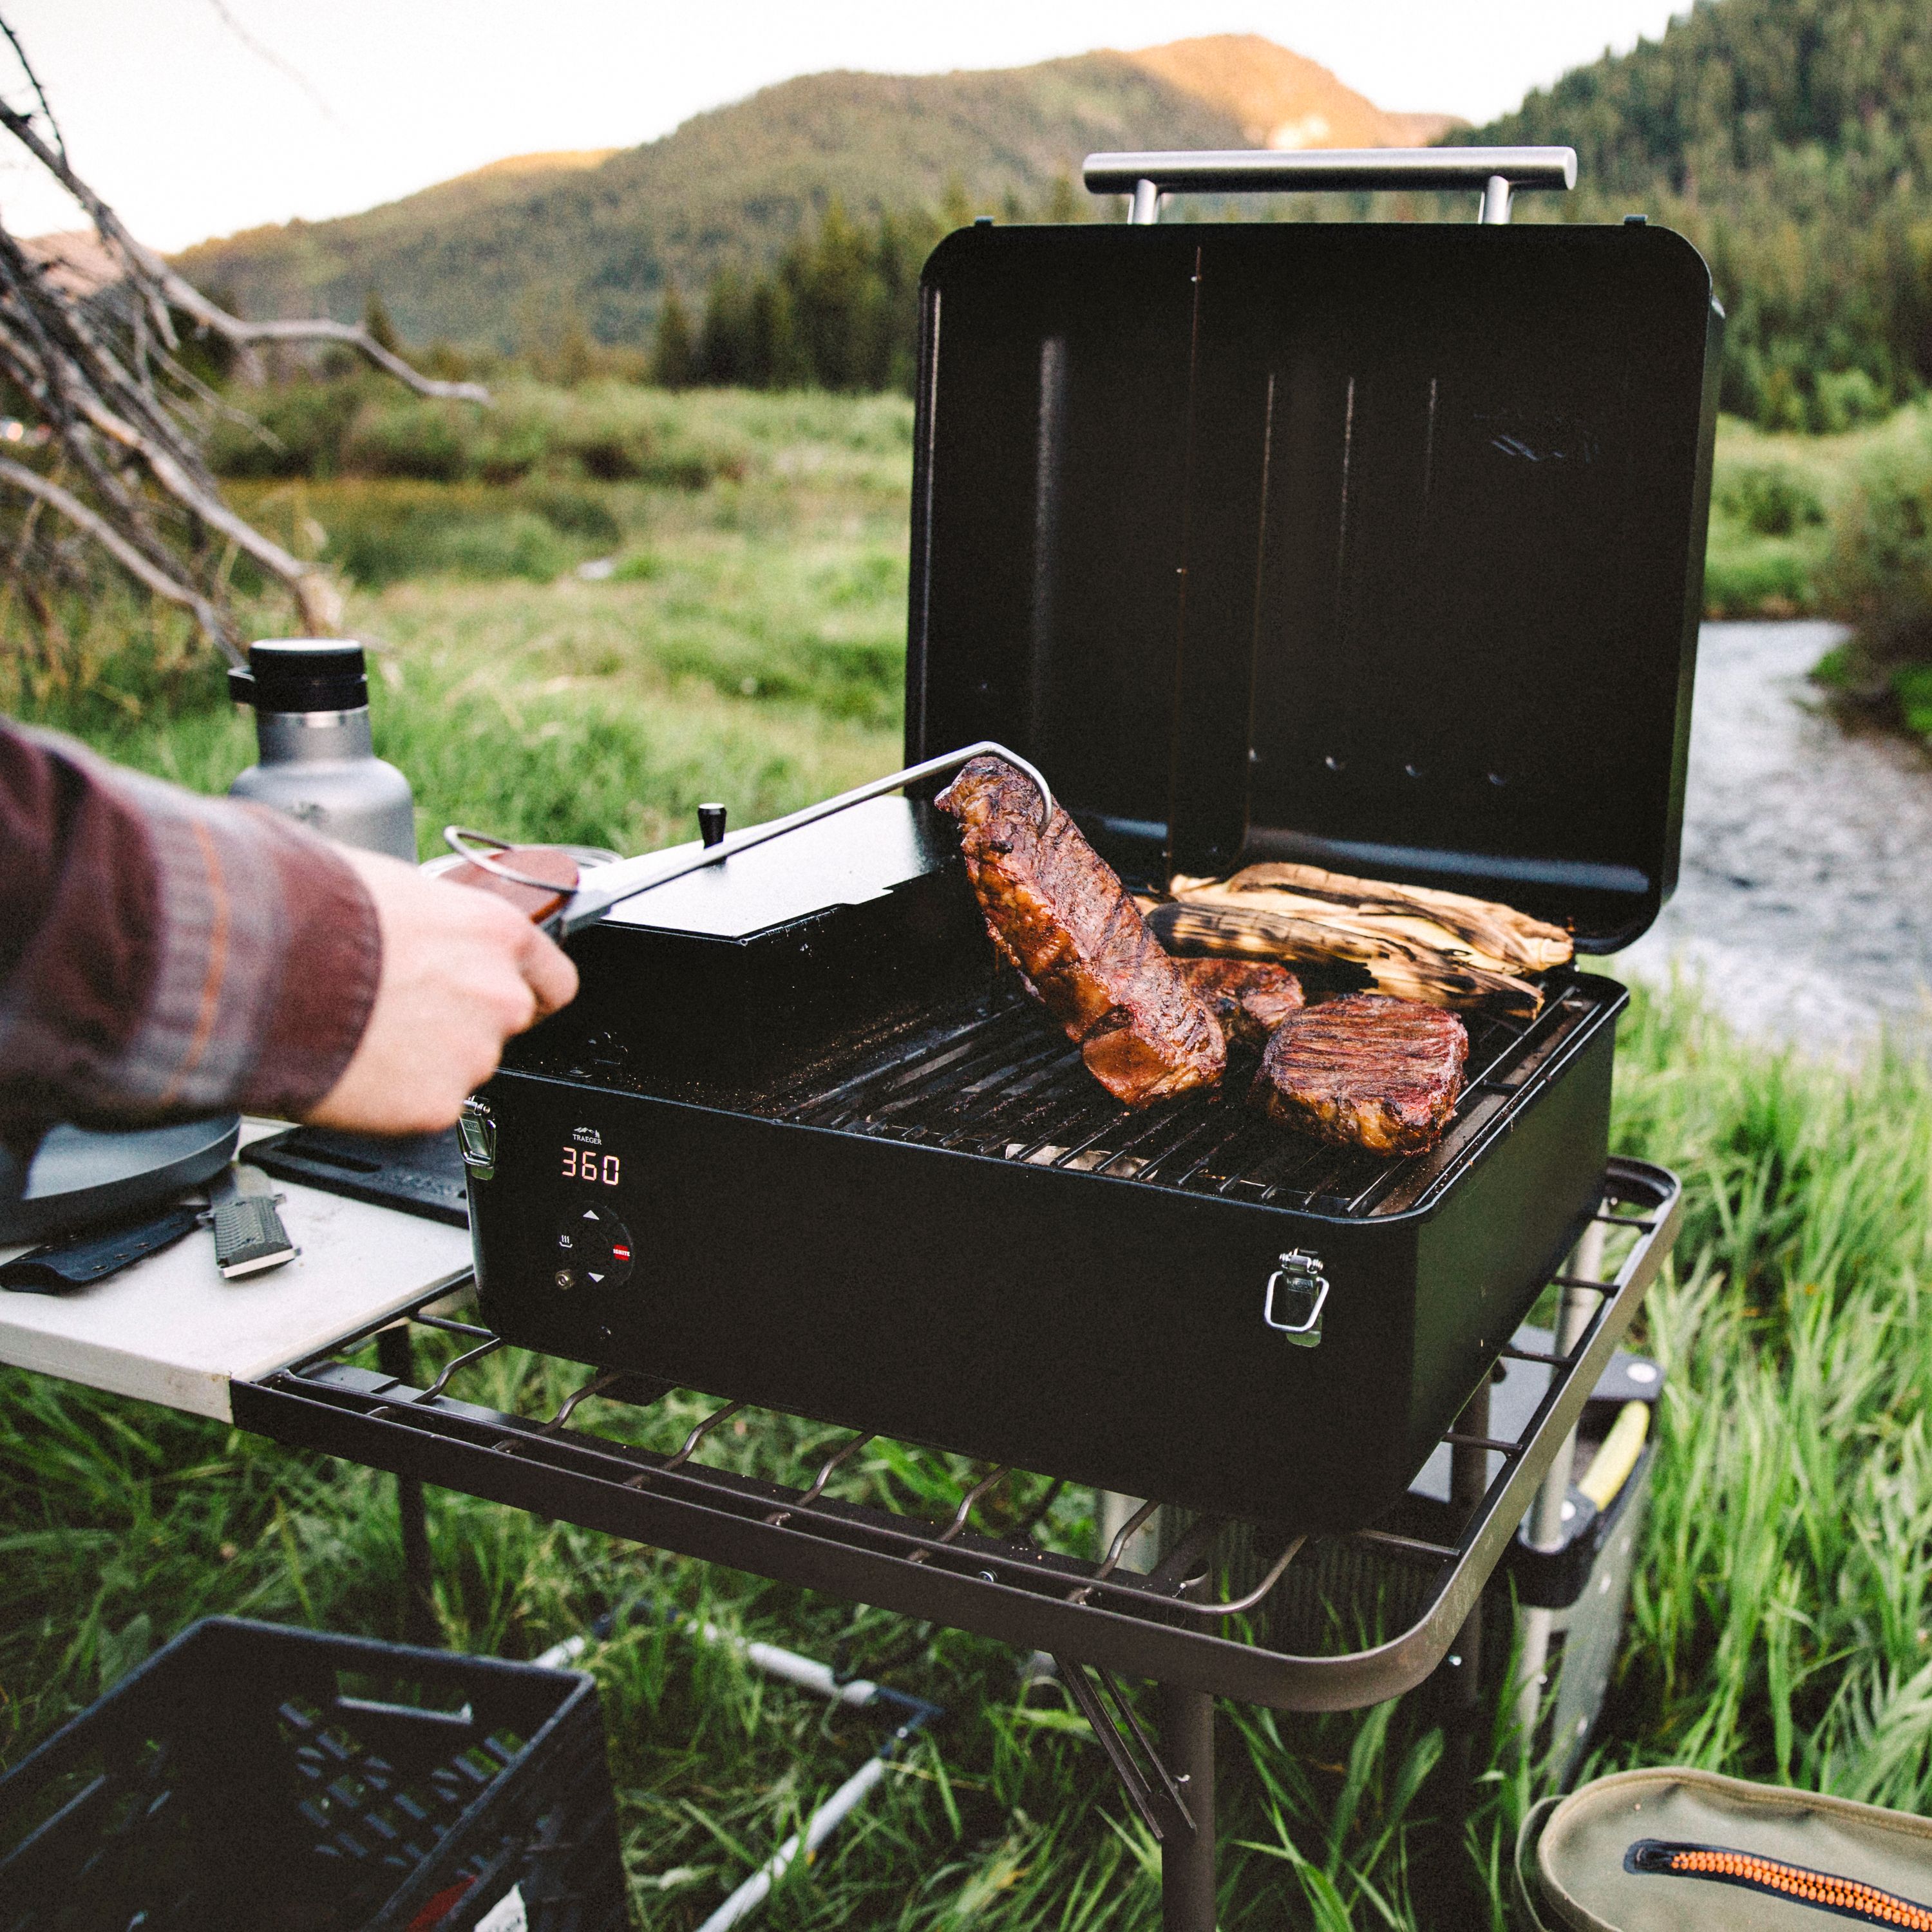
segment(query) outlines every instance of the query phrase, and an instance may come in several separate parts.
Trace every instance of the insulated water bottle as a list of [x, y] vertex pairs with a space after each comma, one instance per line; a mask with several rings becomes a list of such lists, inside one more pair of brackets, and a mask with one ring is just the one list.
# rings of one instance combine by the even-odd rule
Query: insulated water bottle
[[386, 853], [414, 863], [416, 855], [411, 786], [400, 771], [374, 755], [364, 650], [351, 640], [294, 639], [260, 641], [250, 646], [248, 669], [230, 671], [230, 693], [255, 709], [260, 761], [239, 774], [230, 788], [232, 796], [271, 806], [342, 844]]

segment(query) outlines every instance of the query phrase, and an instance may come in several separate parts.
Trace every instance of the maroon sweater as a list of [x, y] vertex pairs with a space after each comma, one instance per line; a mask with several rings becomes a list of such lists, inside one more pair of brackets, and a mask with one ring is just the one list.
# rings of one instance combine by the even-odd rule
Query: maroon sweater
[[375, 911], [359, 880], [326, 842], [262, 809], [204, 797], [105, 764], [70, 742], [0, 724], [0, 1138], [22, 1147], [56, 1118], [96, 1125], [130, 1124], [232, 1108], [277, 1116], [299, 1115], [335, 1084], [359, 1040], [374, 998], [381, 955]]

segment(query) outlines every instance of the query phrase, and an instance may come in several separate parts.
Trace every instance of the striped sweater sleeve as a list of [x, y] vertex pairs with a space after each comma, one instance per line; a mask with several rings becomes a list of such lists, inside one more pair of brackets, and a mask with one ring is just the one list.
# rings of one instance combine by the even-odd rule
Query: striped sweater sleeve
[[324, 841], [265, 810], [196, 795], [103, 764], [71, 743], [0, 724], [0, 899], [10, 910], [0, 928], [0, 1135], [19, 1144], [52, 1119], [128, 1124], [232, 1108], [280, 1116], [300, 1115], [334, 1085], [358, 1041], [375, 996], [381, 953], [374, 908], [352, 869]]

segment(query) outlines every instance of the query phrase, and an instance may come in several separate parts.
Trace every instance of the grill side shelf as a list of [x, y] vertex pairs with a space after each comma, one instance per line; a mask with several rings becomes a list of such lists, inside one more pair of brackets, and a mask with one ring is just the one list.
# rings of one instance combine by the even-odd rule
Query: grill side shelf
[[[1099, 1563], [1046, 1550], [1024, 1536], [986, 1537], [968, 1527], [972, 1504], [1007, 1472], [982, 1474], [947, 1521], [924, 1521], [821, 1494], [826, 1473], [803, 1470], [796, 1487], [707, 1467], [698, 1459], [706, 1430], [739, 1408], [725, 1403], [672, 1455], [658, 1454], [568, 1426], [576, 1411], [614, 1379], [593, 1378], [548, 1419], [508, 1415], [441, 1392], [424, 1392], [338, 1358], [362, 1338], [232, 1390], [236, 1422], [275, 1439], [678, 1552], [1122, 1672], [1278, 1708], [1342, 1710], [1379, 1701], [1414, 1687], [1438, 1665], [1484, 1588], [1670, 1249], [1682, 1214], [1676, 1177], [1648, 1164], [1612, 1160], [1606, 1174], [1604, 1220], [1634, 1228], [1635, 1238], [1576, 1348], [1558, 1369], [1525, 1436], [1501, 1447], [1502, 1466], [1452, 1550], [1361, 1532], [1354, 1542], [1400, 1545], [1405, 1561], [1440, 1561], [1410, 1628], [1377, 1647], [1341, 1654], [1298, 1655], [1268, 1648], [1248, 1621], [1297, 1558], [1303, 1539], [1283, 1532], [1263, 1583], [1239, 1598], [1210, 1604], [1190, 1600], [1200, 1576], [1214, 1567], [1213, 1530], [1198, 1528], [1151, 1576], [1119, 1569], [1118, 1549]], [[832, 1462], [863, 1445], [856, 1437]]]

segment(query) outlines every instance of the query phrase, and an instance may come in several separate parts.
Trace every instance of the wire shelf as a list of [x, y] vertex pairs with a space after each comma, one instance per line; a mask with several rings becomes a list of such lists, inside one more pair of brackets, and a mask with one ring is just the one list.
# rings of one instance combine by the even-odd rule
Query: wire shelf
[[[461, 1399], [464, 1370], [503, 1345], [472, 1325], [430, 1322], [473, 1345], [422, 1390], [350, 1360], [366, 1333], [232, 1392], [236, 1423], [272, 1438], [670, 1550], [1130, 1675], [1281, 1709], [1341, 1709], [1378, 1702], [1412, 1688], [1435, 1670], [1477, 1600], [1668, 1252], [1681, 1216], [1680, 1184], [1663, 1168], [1616, 1159], [1606, 1168], [1600, 1221], [1627, 1231], [1630, 1244], [1610, 1280], [1586, 1282], [1599, 1302], [1576, 1347], [1552, 1362], [1549, 1388], [1520, 1438], [1490, 1437], [1485, 1425], [1449, 1430], [1443, 1438], [1486, 1484], [1452, 1544], [1371, 1529], [1310, 1540], [1291, 1526], [1266, 1528], [1208, 1516], [1190, 1520], [1151, 1572], [1126, 1568], [1124, 1555], [1161, 1505], [1149, 1500], [1096, 1561], [1045, 1547], [1029, 1533], [1046, 1504], [1015, 1534], [986, 1535], [972, 1528], [973, 1514], [1016, 1473], [997, 1467], [966, 1482], [946, 1518], [929, 1521], [826, 1493], [833, 1480], [874, 1438], [859, 1432], [798, 1470], [795, 1486], [706, 1465], [704, 1442], [721, 1425], [759, 1414], [739, 1401], [721, 1402], [667, 1455], [586, 1430], [580, 1412], [602, 1397], [634, 1404], [668, 1393], [606, 1371], [589, 1377], [548, 1418], [515, 1416]], [[1405, 1629], [1373, 1647], [1310, 1655], [1274, 1647], [1270, 1611], [1286, 1576], [1318, 1574], [1332, 1620], [1347, 1628], [1393, 1564], [1405, 1573]]]

